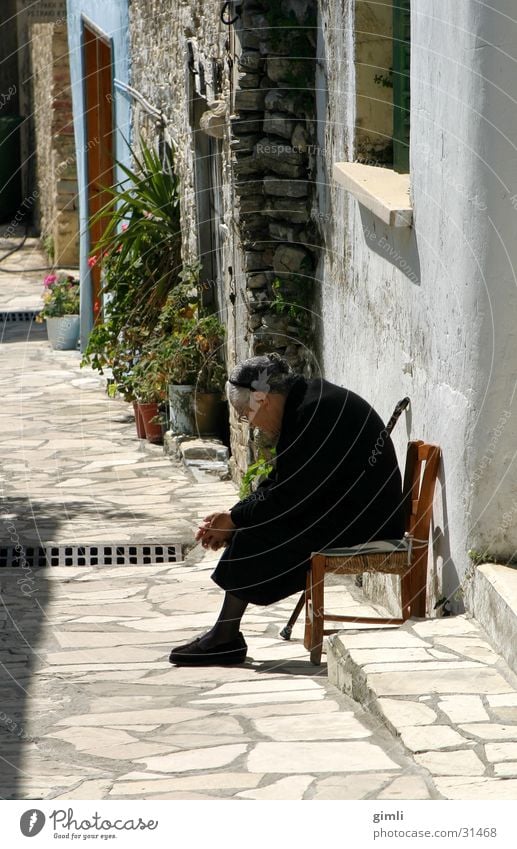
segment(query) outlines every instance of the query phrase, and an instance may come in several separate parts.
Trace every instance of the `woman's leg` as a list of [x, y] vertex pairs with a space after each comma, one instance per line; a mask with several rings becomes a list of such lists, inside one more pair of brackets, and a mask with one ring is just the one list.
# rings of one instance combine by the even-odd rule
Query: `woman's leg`
[[248, 602], [240, 599], [228, 592], [226, 592], [221, 610], [218, 619], [210, 631], [201, 638], [200, 643], [200, 648], [209, 648], [232, 641], [237, 637], [240, 630], [240, 625], [242, 617], [246, 609]]

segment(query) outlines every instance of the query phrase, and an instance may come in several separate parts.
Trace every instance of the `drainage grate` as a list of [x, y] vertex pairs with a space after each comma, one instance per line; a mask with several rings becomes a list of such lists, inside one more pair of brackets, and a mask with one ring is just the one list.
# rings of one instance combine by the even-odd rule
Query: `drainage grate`
[[141, 544], [104, 544], [76, 546], [46, 546], [22, 545], [16, 546], [0, 546], [0, 567], [14, 567], [71, 566], [117, 566], [146, 565], [177, 562], [182, 559], [182, 549], [181, 544], [165, 543]]
[[25, 322], [34, 321], [41, 310], [30, 310], [28, 311], [12, 311], [8, 312], [4, 311], [0, 311], [0, 321], [5, 323], [8, 322]]

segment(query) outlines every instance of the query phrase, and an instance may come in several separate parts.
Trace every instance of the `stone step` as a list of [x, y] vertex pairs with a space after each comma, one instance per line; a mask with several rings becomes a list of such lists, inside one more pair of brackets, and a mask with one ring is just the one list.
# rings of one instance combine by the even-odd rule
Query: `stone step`
[[471, 579], [465, 582], [465, 603], [468, 609], [485, 630], [498, 653], [502, 655], [512, 670], [517, 674], [517, 568], [489, 563], [475, 567]]
[[400, 738], [418, 765], [429, 770], [440, 794], [447, 799], [517, 799], [517, 678], [492, 646], [478, 623], [467, 615], [424, 620], [410, 620], [399, 628], [366, 631], [348, 630], [328, 637], [327, 654], [329, 680], [381, 720], [396, 738]]

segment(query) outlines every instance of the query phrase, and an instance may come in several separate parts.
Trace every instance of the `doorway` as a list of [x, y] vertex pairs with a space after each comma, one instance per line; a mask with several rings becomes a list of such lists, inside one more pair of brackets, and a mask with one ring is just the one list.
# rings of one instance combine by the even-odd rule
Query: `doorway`
[[[86, 122], [87, 185], [87, 213], [90, 220], [110, 199], [110, 195], [106, 188], [112, 186], [114, 181], [113, 166], [113, 101], [112, 45], [109, 38], [84, 22], [83, 29], [85, 114]], [[95, 322], [101, 310], [101, 300], [100, 293], [101, 285], [100, 268], [98, 263], [91, 267], [92, 297], [93, 318]], [[89, 225], [89, 243], [91, 248], [96, 244], [103, 234], [106, 222], [101, 219]]]

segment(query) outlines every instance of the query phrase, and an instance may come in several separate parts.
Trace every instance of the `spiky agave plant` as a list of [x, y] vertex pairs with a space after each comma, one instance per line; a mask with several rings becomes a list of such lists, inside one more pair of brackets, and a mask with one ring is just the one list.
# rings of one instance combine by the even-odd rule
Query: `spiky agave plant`
[[111, 315], [116, 310], [118, 294], [123, 302], [124, 321], [153, 326], [172, 288], [179, 282], [181, 271], [181, 234], [179, 196], [179, 181], [174, 169], [174, 155], [171, 148], [162, 156], [141, 138], [138, 153], [131, 148], [134, 169], [118, 162], [118, 167], [125, 178], [113, 187], [106, 189], [111, 199], [92, 217], [92, 223], [100, 221], [104, 227], [103, 236], [94, 247], [93, 254], [103, 269], [103, 291], [111, 295]]

